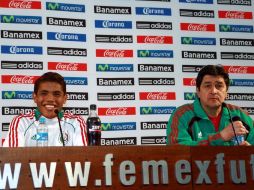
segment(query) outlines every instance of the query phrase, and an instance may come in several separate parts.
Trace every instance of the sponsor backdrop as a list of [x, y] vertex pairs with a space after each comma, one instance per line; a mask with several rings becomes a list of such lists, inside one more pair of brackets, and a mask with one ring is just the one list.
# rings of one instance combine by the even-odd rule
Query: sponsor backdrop
[[1, 82], [0, 89], [1, 95], [0, 146], [7, 133], [9, 123], [15, 115], [32, 110], [36, 106], [32, 100], [33, 82], [43, 73], [49, 71], [59, 72], [66, 79], [68, 94], [68, 102], [65, 106], [66, 111], [81, 115], [86, 118], [89, 112], [89, 105], [93, 103], [98, 104], [98, 113], [102, 121], [103, 136], [102, 145], [130, 145], [165, 144], [165, 132], [168, 119], [177, 106], [185, 103], [192, 102], [195, 97], [195, 78], [198, 71], [206, 64], [222, 64], [230, 74], [231, 80], [227, 102], [239, 105], [254, 117], [254, 55], [253, 14], [254, 6], [252, 0], [126, 0], [78, 0], [74, 1], [62, 0], [0, 0], [1, 55]]

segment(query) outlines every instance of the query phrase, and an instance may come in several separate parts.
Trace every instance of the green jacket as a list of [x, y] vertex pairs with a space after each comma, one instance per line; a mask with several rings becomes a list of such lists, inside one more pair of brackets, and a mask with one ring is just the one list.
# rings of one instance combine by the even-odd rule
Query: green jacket
[[[233, 141], [223, 141], [219, 132], [216, 132], [214, 127], [212, 123], [203, 109], [198, 98], [191, 104], [186, 104], [177, 108], [170, 118], [167, 127], [167, 144], [180, 144], [193, 146], [196, 145], [215, 145], [228, 146], [233, 145]], [[245, 112], [240, 108], [236, 106], [230, 104], [226, 104], [231, 114], [231, 118], [238, 116], [242, 122], [249, 126], [249, 133], [245, 136], [245, 140], [247, 140], [250, 144], [254, 145], [254, 124], [252, 118]], [[230, 124], [230, 119], [228, 111], [226, 107], [223, 107], [221, 119], [219, 127], [219, 131], [223, 130], [227, 126]]]

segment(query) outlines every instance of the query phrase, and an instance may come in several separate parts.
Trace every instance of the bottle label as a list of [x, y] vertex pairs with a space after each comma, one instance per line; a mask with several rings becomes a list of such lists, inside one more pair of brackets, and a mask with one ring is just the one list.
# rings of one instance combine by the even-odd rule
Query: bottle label
[[41, 133], [37, 133], [37, 140], [40, 141], [48, 141], [48, 133], [44, 132], [39, 132]]
[[239, 136], [234, 137], [233, 136], [232, 141], [234, 145], [238, 145], [238, 142], [240, 145], [243, 141], [244, 143], [244, 136], [243, 135], [239, 135]]
[[95, 132], [93, 131], [100, 132], [101, 130], [101, 126], [99, 125], [91, 125], [89, 128], [89, 132]]

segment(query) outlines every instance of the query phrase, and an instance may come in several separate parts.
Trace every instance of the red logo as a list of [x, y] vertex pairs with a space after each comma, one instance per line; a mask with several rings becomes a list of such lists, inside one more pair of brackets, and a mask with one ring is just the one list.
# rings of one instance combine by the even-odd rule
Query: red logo
[[173, 42], [173, 37], [171, 36], [137, 36], [137, 43], [145, 43], [160, 44], [172, 44]]
[[223, 66], [225, 70], [229, 73], [242, 74], [253, 74], [254, 72], [254, 66]]
[[41, 2], [39, 1], [22, 0], [1, 0], [0, 3], [0, 7], [7, 8], [26, 9], [41, 9]]
[[35, 76], [19, 75], [2, 75], [2, 83], [6, 83], [19, 84], [34, 84], [34, 83], [39, 76]]
[[215, 30], [215, 24], [207, 24], [191, 23], [181, 23], [180, 26], [181, 30], [193, 31], [206, 32], [214, 32]]
[[196, 86], [196, 79], [194, 78], [183, 78], [183, 85], [186, 86]]
[[219, 18], [223, 18], [236, 19], [252, 19], [253, 17], [252, 12], [235, 11], [218, 11]]
[[54, 70], [71, 71], [87, 71], [87, 64], [85, 63], [75, 63], [59, 62], [48, 62], [48, 69], [50, 70]]
[[129, 57], [133, 57], [133, 50], [124, 50], [108, 49], [96, 49], [96, 57], [113, 57], [118, 58]]
[[98, 108], [98, 114], [101, 116], [110, 116], [125, 115], [136, 115], [136, 108], [134, 107], [112, 107], [110, 108]]
[[140, 96], [140, 100], [174, 100], [176, 99], [175, 92], [140, 92], [139, 95]]

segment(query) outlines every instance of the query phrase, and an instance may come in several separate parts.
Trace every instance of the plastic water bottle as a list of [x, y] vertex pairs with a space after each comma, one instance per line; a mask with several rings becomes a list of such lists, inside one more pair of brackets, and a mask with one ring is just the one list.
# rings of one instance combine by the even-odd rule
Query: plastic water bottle
[[101, 144], [101, 121], [97, 114], [96, 110], [96, 106], [95, 104], [91, 104], [90, 107], [90, 113], [86, 123], [87, 123], [88, 141], [88, 143], [90, 146], [99, 145]]
[[237, 146], [239, 142], [239, 146], [243, 141], [244, 143], [244, 135], [239, 135], [237, 136], [232, 138], [231, 141], [233, 142], [234, 146]]
[[39, 122], [39, 124], [37, 128], [37, 147], [41, 147], [48, 146], [48, 129], [46, 125], [45, 126], [46, 120], [44, 117], [40, 117]]

